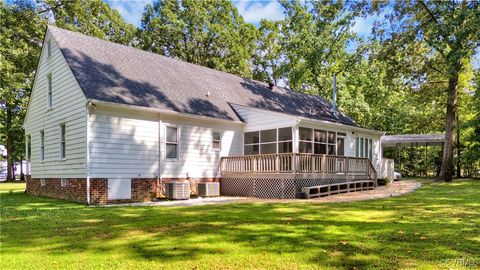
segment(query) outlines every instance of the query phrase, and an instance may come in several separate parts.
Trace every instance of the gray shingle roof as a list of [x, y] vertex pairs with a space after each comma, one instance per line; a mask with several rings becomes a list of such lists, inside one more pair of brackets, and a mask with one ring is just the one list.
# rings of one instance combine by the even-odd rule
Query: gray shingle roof
[[342, 113], [334, 113], [331, 104], [321, 97], [304, 94], [279, 87], [270, 90], [266, 83], [239, 77], [234, 75], [137, 49], [54, 27], [49, 26], [49, 30], [56, 41], [79, 84], [87, 98], [111, 102], [170, 110], [180, 112], [231, 120], [241, 120], [228, 103], [231, 103], [320, 120], [326, 120], [351, 125], [355, 125], [354, 121]]

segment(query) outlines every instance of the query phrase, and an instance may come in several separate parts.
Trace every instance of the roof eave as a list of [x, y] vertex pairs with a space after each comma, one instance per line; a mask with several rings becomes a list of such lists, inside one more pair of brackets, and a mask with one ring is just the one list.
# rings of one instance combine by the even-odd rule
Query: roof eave
[[126, 104], [111, 102], [95, 99], [87, 99], [87, 103], [99, 104], [111, 107], [123, 108], [127, 108], [132, 110], [148, 112], [159, 113], [175, 116], [180, 116], [188, 118], [200, 119], [212, 121], [223, 122], [233, 123], [240, 124], [245, 124], [244, 122], [237, 120], [231, 120], [218, 118], [214, 117], [199, 115], [187, 113], [178, 112], [170, 110], [156, 108], [134, 105]]
[[329, 121], [325, 120], [319, 120], [303, 117], [298, 116], [297, 119], [302, 122], [317, 124], [323, 124], [328, 126], [337, 127], [343, 128], [355, 131], [367, 133], [374, 134], [382, 136], [385, 135], [385, 132], [376, 130], [359, 127], [354, 125], [350, 125], [338, 122]]

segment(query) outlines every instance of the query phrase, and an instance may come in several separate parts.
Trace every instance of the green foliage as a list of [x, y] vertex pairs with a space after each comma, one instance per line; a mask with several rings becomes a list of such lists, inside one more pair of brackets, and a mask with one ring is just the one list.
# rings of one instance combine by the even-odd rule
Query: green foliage
[[135, 34], [135, 27], [124, 22], [119, 13], [111, 8], [105, 3], [99, 0], [88, 1], [84, 0], [48, 0], [42, 1], [22, 0], [8, 2], [0, 2], [0, 21], [1, 25], [0, 42], [1, 46], [0, 67], [1, 71], [0, 82], [0, 144], [5, 145], [8, 153], [8, 178], [11, 179], [11, 169], [13, 162], [24, 159], [25, 145], [23, 127], [23, 121], [27, 108], [46, 25], [49, 19], [53, 21], [55, 25], [68, 29], [81, 32], [101, 38], [124, 44], [130, 44]]
[[188, 0], [184, 1], [168, 0], [164, 1], [157, 1], [152, 5], [147, 5], [143, 14], [142, 25], [139, 37], [140, 46], [144, 49], [193, 63], [247, 77], [251, 77], [252, 73], [250, 69], [252, 56], [255, 48], [256, 31], [254, 26], [245, 22], [231, 2], [226, 0], [218, 1], [209, 0], [205, 1]]
[[27, 1], [19, 1], [14, 4], [6, 4], [0, 1], [0, 23], [1, 27], [0, 40], [0, 67], [1, 71], [0, 82], [0, 144], [5, 145], [8, 154], [7, 158], [8, 166], [8, 178], [11, 179], [12, 175], [11, 167], [15, 160], [20, 160], [24, 157], [23, 121], [28, 103], [32, 85], [34, 79], [36, 66], [44, 29], [46, 24], [36, 12], [34, 3]]
[[100, 0], [39, 0], [39, 5], [42, 9], [42, 12], [50, 12], [53, 16], [54, 24], [59, 27], [73, 31], [81, 32], [85, 34], [118, 43], [127, 45], [131, 44], [136, 32], [136, 27], [125, 22], [118, 11], [110, 8], [108, 4]]

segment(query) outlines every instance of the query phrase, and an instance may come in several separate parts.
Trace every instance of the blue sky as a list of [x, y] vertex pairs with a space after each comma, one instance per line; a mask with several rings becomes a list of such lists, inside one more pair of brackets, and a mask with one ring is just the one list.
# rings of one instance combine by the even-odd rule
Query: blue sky
[[[247, 22], [255, 24], [258, 24], [262, 18], [271, 20], [282, 19], [284, 16], [282, 8], [278, 2], [274, 0], [254, 0], [250, 1], [246, 0], [235, 0], [232, 1], [240, 13]], [[105, 0], [112, 8], [117, 9], [127, 22], [131, 23], [139, 27], [141, 23], [141, 15], [146, 4], [154, 2], [151, 0]], [[362, 36], [368, 36], [371, 30], [375, 17], [367, 17], [367, 19], [357, 18], [356, 23], [353, 30]]]

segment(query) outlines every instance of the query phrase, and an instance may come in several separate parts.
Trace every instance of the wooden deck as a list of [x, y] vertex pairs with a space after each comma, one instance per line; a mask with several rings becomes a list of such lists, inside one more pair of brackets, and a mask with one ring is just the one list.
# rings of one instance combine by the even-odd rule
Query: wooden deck
[[[338, 190], [338, 192], [348, 192], [364, 189], [349, 188], [353, 186], [346, 183], [363, 182], [370, 189], [376, 187], [376, 172], [368, 158], [307, 154], [288, 153], [286, 154], [276, 154], [223, 157], [220, 164], [222, 183], [221, 187], [223, 195], [259, 197], [264, 198], [298, 198], [305, 195], [304, 188], [316, 186], [329, 187], [328, 190]], [[327, 196], [334, 193], [328, 192]]]

